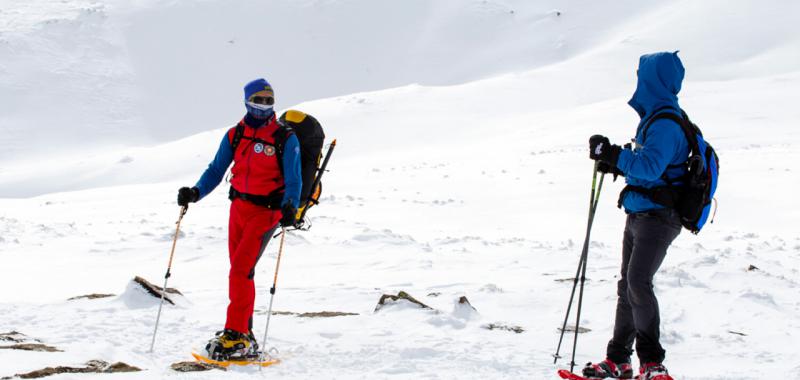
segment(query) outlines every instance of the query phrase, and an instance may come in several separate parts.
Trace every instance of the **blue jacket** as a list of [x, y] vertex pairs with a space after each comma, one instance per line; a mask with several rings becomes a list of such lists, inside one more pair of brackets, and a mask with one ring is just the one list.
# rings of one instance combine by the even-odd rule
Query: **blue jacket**
[[[664, 173], [668, 179], [678, 179], [686, 173], [686, 168], [682, 164], [688, 159], [689, 147], [680, 125], [668, 119], [659, 119], [648, 128], [646, 139], [643, 133], [643, 127], [655, 113], [670, 112], [680, 115], [680, 109], [677, 96], [680, 90], [685, 70], [677, 54], [664, 52], [641, 56], [637, 73], [638, 79], [636, 91], [628, 103], [639, 115], [641, 119], [637, 129], [634, 149], [622, 149], [616, 166], [624, 173], [627, 184], [648, 188], [667, 185], [661, 177]], [[645, 195], [631, 191], [624, 196], [622, 203], [627, 213], [633, 213], [659, 209], [664, 207], [653, 202]]]
[[[295, 208], [299, 207], [299, 201], [302, 185], [300, 148], [299, 141], [293, 133], [285, 142], [282, 161], [285, 188], [281, 206], [290, 201]], [[233, 160], [233, 151], [231, 147], [227, 132], [223, 137], [213, 161], [209, 165], [195, 186], [198, 188], [200, 200], [214, 190], [219, 184]], [[245, 117], [245, 121], [248, 122], [248, 116]]]

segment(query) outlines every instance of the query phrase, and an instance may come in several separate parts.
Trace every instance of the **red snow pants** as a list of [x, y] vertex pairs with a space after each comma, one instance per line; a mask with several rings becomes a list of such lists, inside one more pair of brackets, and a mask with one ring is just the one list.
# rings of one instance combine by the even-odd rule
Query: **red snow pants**
[[231, 203], [229, 222], [229, 256], [230, 260], [229, 287], [229, 303], [225, 328], [247, 334], [251, 327], [255, 298], [255, 292], [254, 277], [256, 264], [276, 228], [281, 216], [280, 210], [273, 210], [236, 198]]

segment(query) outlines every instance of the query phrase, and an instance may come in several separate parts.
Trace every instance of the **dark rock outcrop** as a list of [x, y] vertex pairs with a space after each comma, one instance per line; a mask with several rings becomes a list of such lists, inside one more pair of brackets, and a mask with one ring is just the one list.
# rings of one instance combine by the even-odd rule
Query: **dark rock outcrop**
[[472, 305], [471, 305], [466, 296], [461, 296], [458, 300], [458, 304], [468, 306], [474, 310], [477, 311]]
[[[161, 298], [164, 291], [162, 287], [157, 286], [151, 283], [140, 276], [136, 276], [133, 281], [138, 284], [151, 295], [156, 298]], [[175, 305], [175, 303], [171, 298], [170, 300], [169, 294], [181, 295], [182, 296], [181, 292], [174, 288], [166, 288], [166, 294], [164, 294], [164, 300], [170, 304]]]
[[377, 304], [375, 308], [374, 313], [378, 311], [388, 304], [404, 300], [410, 302], [419, 306], [420, 308], [425, 309], [434, 310], [431, 307], [419, 301], [404, 291], [400, 291], [397, 295], [393, 295], [387, 294], [382, 295]]
[[4, 346], [0, 346], [0, 349], [9, 349], [30, 351], [47, 352], [63, 352], [63, 351], [51, 346], [46, 345], [38, 343], [20, 343], [12, 345]]
[[[273, 311], [271, 315], [286, 315], [295, 316], [301, 318], [327, 318], [343, 316], [352, 316], [359, 315], [358, 313], [331, 311], [309, 312], [302, 312], [304, 313], [285, 311]], [[262, 310], [258, 310], [254, 312], [257, 314], [266, 314], [266, 311]]]
[[[14, 376], [24, 379], [29, 379], [40, 378], [53, 375], [67, 373], [107, 373], [130, 372], [137, 372], [142, 370], [138, 368], [121, 362], [109, 364], [107, 362], [99, 360], [92, 360], [87, 362], [85, 367], [72, 367], [66, 366], [50, 367], [22, 374], [20, 374]], [[1, 380], [10, 379], [13, 377], [6, 377]]]
[[215, 369], [226, 371], [226, 368], [215, 364], [208, 363], [204, 363], [192, 361], [186, 361], [182, 362], [173, 363], [170, 367], [171, 369], [178, 372], [198, 372], [207, 371]]
[[69, 301], [73, 300], [86, 299], [95, 299], [111, 297], [115, 296], [115, 294], [110, 294], [94, 293], [92, 294], [84, 295], [68, 298]]
[[20, 343], [28, 341], [33, 341], [40, 342], [38, 339], [30, 338], [24, 334], [16, 331], [12, 331], [7, 333], [0, 333], [0, 341], [12, 342], [16, 343]]

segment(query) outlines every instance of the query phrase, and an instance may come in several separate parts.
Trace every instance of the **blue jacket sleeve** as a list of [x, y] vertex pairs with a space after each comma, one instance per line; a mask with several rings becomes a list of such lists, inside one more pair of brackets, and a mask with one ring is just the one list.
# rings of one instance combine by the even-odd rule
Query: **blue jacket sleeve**
[[299, 141], [295, 135], [290, 135], [284, 146], [283, 161], [284, 182], [285, 186], [284, 195], [281, 205], [284, 205], [290, 201], [295, 208], [299, 207], [299, 200], [302, 187], [301, 160]]
[[213, 160], [195, 185], [199, 191], [199, 198], [202, 199], [218, 186], [231, 163], [233, 159], [233, 152], [228, 137], [227, 131], [221, 142], [217, 152]]
[[[672, 162], [676, 160], [681, 151], [685, 151], [686, 142], [681, 127], [671, 120], [662, 119], [654, 122], [647, 130], [647, 136], [645, 140], [645, 144], [636, 150], [625, 149], [620, 153], [617, 166], [627, 177], [631, 177], [646, 181], [657, 181]], [[685, 159], [680, 159], [681, 163]]]

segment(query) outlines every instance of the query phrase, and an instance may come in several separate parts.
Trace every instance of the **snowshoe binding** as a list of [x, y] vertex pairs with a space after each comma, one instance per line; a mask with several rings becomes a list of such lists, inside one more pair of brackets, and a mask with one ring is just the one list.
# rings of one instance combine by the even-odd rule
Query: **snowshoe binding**
[[596, 364], [589, 363], [583, 368], [582, 373], [584, 377], [592, 379], [633, 379], [633, 369], [630, 363], [615, 363], [608, 358]]
[[673, 380], [673, 378], [669, 375], [667, 370], [662, 364], [658, 363], [646, 363], [640, 366], [640, 374], [635, 378], [638, 380]]
[[206, 351], [210, 359], [218, 361], [241, 360], [254, 360], [259, 358], [258, 345], [251, 330], [247, 335], [234, 330], [229, 329], [225, 329], [216, 333], [214, 338], [210, 340], [206, 346]]

